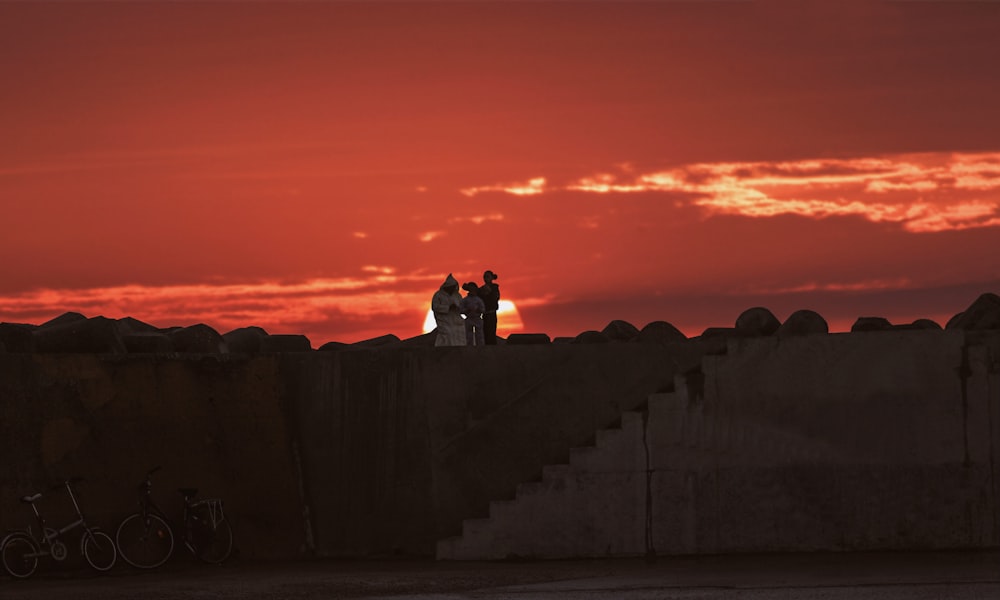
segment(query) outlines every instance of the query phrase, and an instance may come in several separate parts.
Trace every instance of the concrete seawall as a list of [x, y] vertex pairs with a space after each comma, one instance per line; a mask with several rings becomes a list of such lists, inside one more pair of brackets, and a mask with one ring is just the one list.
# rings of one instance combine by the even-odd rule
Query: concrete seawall
[[[88, 479], [79, 486], [88, 515], [110, 529], [135, 505], [134, 486], [150, 466], [161, 465], [153, 492], [168, 511], [178, 508], [177, 486], [197, 486], [205, 495], [225, 497], [241, 553], [251, 557], [433, 555], [438, 540], [462, 534], [465, 519], [489, 516], [491, 503], [514, 500], [520, 484], [542, 480], [546, 466], [570, 462], [571, 449], [594, 444], [607, 428], [625, 424], [623, 414], [647, 414], [659, 471], [636, 467], [643, 511], [650, 492], [662, 516], [647, 533], [659, 552], [676, 553], [813, 549], [832, 546], [844, 549], [996, 546], [999, 538], [996, 514], [1000, 333], [937, 330], [805, 336], [793, 339], [693, 340], [671, 344], [558, 344], [472, 348], [351, 348], [340, 351], [237, 355], [152, 354], [108, 355], [0, 353], [0, 529], [23, 525], [30, 514], [16, 499], [74, 474]], [[55, 523], [65, 518], [68, 500], [57, 490], [39, 504]], [[658, 417], [664, 395], [677, 395], [679, 385], [688, 396]], [[622, 506], [594, 517], [627, 519], [632, 507]]]

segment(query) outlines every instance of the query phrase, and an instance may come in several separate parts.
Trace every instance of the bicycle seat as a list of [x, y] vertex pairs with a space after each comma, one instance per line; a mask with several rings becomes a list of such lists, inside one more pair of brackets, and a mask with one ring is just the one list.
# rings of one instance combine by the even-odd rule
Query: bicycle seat
[[178, 492], [182, 494], [185, 498], [189, 498], [193, 497], [197, 494], [198, 490], [197, 488], [178, 488]]
[[20, 501], [24, 503], [32, 503], [42, 497], [42, 493], [38, 493], [20, 498]]

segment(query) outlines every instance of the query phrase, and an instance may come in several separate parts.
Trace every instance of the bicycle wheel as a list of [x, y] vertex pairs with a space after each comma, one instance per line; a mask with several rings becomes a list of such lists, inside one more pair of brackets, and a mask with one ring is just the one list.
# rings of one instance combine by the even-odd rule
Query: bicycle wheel
[[2, 548], [2, 560], [4, 568], [13, 578], [26, 578], [31, 576], [38, 567], [38, 546], [31, 537], [23, 533], [15, 533], [5, 538]]
[[228, 520], [220, 514], [214, 518], [210, 509], [202, 507], [189, 513], [189, 523], [190, 541], [194, 554], [202, 561], [214, 564], [219, 564], [223, 562], [231, 555], [233, 547], [233, 533]]
[[89, 565], [94, 569], [98, 571], [108, 571], [115, 565], [117, 557], [117, 552], [114, 542], [110, 536], [102, 531], [91, 529], [88, 531], [84, 531], [82, 542], [81, 551]]
[[116, 533], [116, 542], [119, 554], [124, 561], [134, 567], [142, 569], [151, 569], [162, 565], [171, 555], [174, 545], [174, 538], [171, 528], [160, 516], [148, 513], [145, 518], [137, 512], [123, 520]]

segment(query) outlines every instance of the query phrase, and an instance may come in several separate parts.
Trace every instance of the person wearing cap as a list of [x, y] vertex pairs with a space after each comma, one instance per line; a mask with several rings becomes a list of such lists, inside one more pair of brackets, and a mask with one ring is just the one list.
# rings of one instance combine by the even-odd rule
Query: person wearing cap
[[461, 306], [462, 298], [458, 291], [458, 282], [450, 273], [437, 292], [433, 295], [431, 308], [437, 325], [436, 332], [435, 346], [466, 346], [465, 324], [461, 314]]
[[463, 298], [461, 304], [462, 312], [465, 316], [466, 345], [473, 346], [484, 346], [484, 334], [483, 313], [485, 309], [484, 301], [479, 297], [478, 292], [479, 288], [475, 282], [468, 282], [462, 285], [462, 289], [467, 292], [467, 296]]
[[497, 325], [497, 311], [499, 306], [500, 294], [499, 286], [494, 282], [498, 278], [497, 274], [490, 270], [486, 270], [483, 275], [484, 285], [479, 287], [479, 296], [484, 300], [483, 324], [485, 345], [496, 345], [497, 341], [496, 335]]

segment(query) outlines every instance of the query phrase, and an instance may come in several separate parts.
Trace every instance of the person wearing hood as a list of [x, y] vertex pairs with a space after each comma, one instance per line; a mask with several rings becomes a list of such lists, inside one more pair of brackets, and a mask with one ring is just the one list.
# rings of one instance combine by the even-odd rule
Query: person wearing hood
[[432, 310], [437, 328], [435, 346], [466, 346], [466, 335], [464, 322], [461, 311], [462, 298], [458, 291], [459, 287], [458, 281], [450, 273], [432, 298]]

